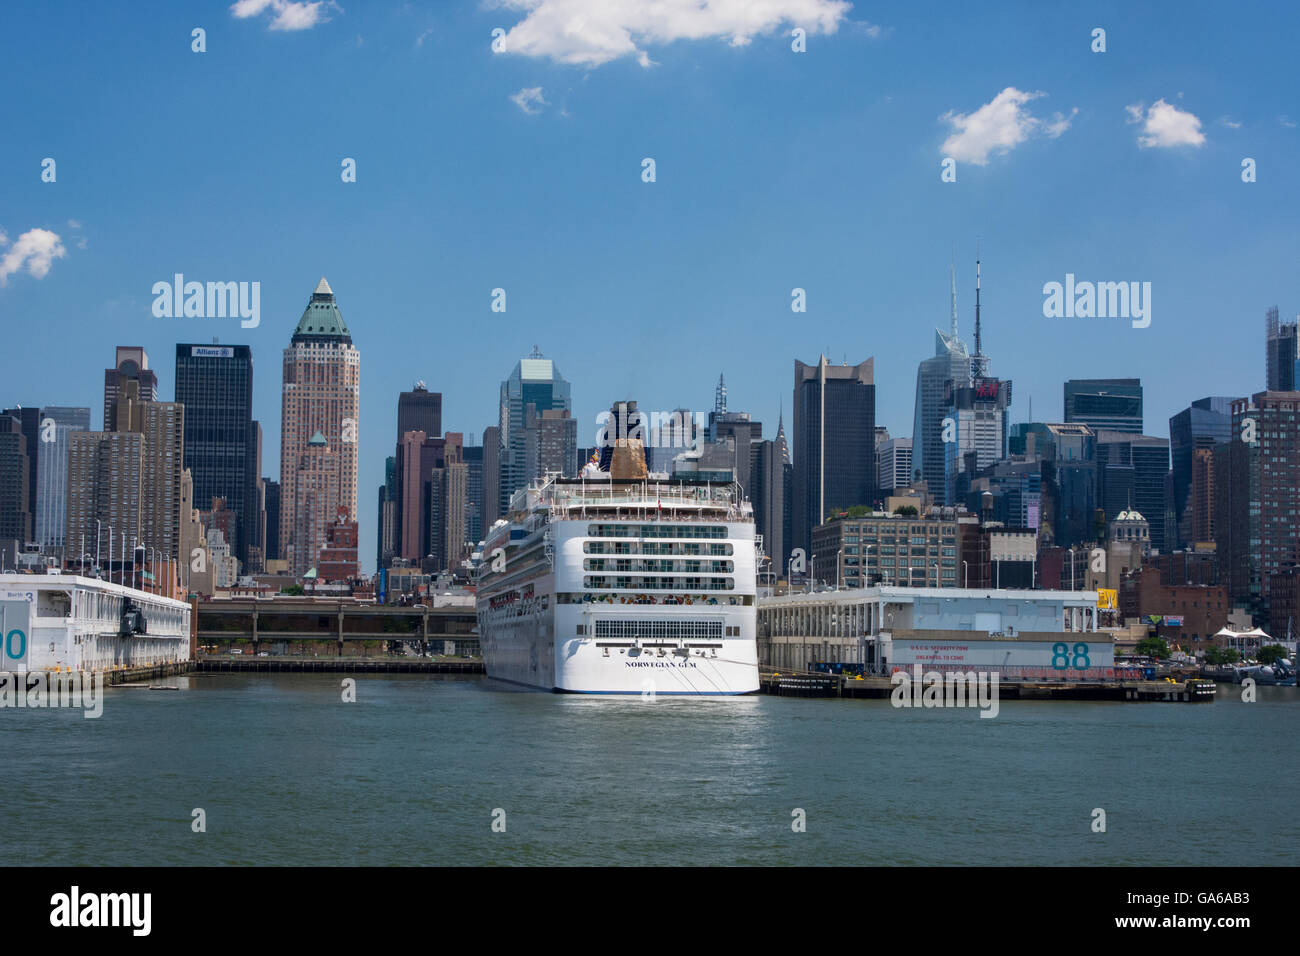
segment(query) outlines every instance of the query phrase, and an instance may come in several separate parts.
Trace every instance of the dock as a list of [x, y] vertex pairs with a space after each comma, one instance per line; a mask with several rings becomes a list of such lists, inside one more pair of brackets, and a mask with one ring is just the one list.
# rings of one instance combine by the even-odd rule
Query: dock
[[199, 673], [229, 673], [268, 672], [291, 673], [404, 673], [482, 674], [486, 671], [481, 659], [380, 658], [314, 657], [271, 657], [206, 657], [194, 662], [194, 670]]
[[[1001, 700], [1100, 700], [1158, 702], [1209, 702], [1215, 699], [1217, 688], [1212, 680], [1189, 679], [1180, 682], [1158, 681], [1051, 681], [1041, 682], [999, 681], [997, 697]], [[889, 678], [877, 676], [856, 677], [818, 672], [777, 672], [765, 671], [760, 673], [760, 693], [778, 696], [824, 698], [888, 699], [896, 687]]]

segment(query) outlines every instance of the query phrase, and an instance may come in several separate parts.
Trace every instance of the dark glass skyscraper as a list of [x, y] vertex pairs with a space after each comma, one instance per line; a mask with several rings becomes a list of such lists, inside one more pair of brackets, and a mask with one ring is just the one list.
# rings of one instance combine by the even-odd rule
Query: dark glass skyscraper
[[1165, 480], [1169, 470], [1169, 440], [1162, 438], [1099, 429], [1096, 440], [1099, 492], [1098, 499], [1108, 521], [1113, 521], [1121, 511], [1136, 510], [1149, 522], [1152, 549], [1162, 553], [1166, 551], [1165, 532]]
[[873, 504], [876, 493], [875, 468], [875, 391], [872, 358], [855, 366], [832, 366], [823, 355], [815, 366], [795, 361], [794, 396], [794, 518], [790, 548], [802, 548], [811, 557], [812, 529], [823, 522], [830, 510]]
[[1207, 397], [1195, 401], [1187, 408], [1169, 419], [1172, 466], [1172, 499], [1171, 506], [1176, 522], [1176, 541], [1166, 541], [1172, 551], [1175, 546], [1185, 547], [1194, 541], [1192, 513], [1188, 510], [1193, 483], [1193, 457], [1195, 449], [1212, 449], [1215, 445], [1231, 440], [1232, 402], [1236, 399], [1229, 397]]
[[204, 511], [211, 509], [214, 496], [226, 498], [226, 510], [236, 515], [237, 525], [232, 550], [243, 566], [248, 564], [250, 548], [264, 549], [258, 489], [260, 458], [260, 426], [252, 417], [253, 362], [249, 346], [178, 344], [176, 348], [176, 378], [175, 401], [185, 405], [184, 466], [192, 472], [195, 507]]
[[423, 381], [418, 381], [411, 391], [399, 393], [397, 439], [400, 444], [403, 435], [410, 431], [423, 431], [427, 436], [438, 437], [442, 435], [442, 394], [438, 392], [430, 392]]
[[1065, 422], [1087, 424], [1097, 431], [1106, 430], [1139, 435], [1143, 434], [1143, 392], [1139, 379], [1085, 379], [1065, 381], [1063, 403]]

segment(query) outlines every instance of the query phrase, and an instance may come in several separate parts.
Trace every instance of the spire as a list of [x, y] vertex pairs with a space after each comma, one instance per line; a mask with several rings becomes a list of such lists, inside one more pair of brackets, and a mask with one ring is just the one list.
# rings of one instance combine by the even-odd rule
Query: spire
[[715, 412], [721, 414], [727, 412], [727, 391], [724, 376], [720, 373], [718, 385], [715, 390]]
[[955, 273], [955, 249], [950, 264], [951, 296], [951, 335], [954, 341], [958, 336], [958, 320], [956, 296]]
[[314, 294], [319, 295], [333, 295], [332, 290], [325, 277], [321, 277], [317, 287], [314, 291]]
[[981, 286], [981, 263], [978, 242], [977, 242], [976, 281], [974, 352], [971, 358], [972, 379], [984, 378], [988, 363], [987, 358], [982, 351], [982, 333], [980, 296]]

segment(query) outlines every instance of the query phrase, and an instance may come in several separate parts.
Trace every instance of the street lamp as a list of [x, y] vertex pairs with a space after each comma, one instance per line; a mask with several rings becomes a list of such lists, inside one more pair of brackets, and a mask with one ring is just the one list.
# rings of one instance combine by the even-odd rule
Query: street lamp
[[864, 578], [864, 586], [871, 587], [871, 581], [869, 567], [869, 555], [870, 549], [875, 545], [867, 544], [863, 546], [864, 560], [863, 574]]
[[968, 588], [969, 586], [968, 561], [963, 559], [962, 563], [964, 572], [964, 588]]
[[100, 519], [95, 519], [97, 525], [95, 563], [96, 575], [98, 578], [98, 574], [100, 565], [100, 541], [101, 523]]
[[1067, 550], [1070, 556], [1071, 574], [1071, 590], [1075, 591], [1075, 569], [1073, 557], [1074, 550], [1072, 547]]

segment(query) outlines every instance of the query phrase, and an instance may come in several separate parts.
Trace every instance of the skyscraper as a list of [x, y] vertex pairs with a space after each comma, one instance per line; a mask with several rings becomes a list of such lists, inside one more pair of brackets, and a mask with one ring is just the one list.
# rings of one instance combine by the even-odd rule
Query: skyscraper
[[185, 467], [192, 471], [195, 500], [202, 510], [215, 498], [223, 498], [236, 521], [224, 538], [241, 565], [247, 570], [251, 550], [260, 554], [264, 549], [261, 492], [259, 488], [261, 444], [260, 424], [252, 418], [253, 360], [249, 346], [177, 344], [175, 400], [185, 406]]
[[877, 469], [877, 483], [881, 493], [898, 488], [908, 488], [913, 481], [912, 454], [912, 439], [903, 437], [892, 438], [883, 439], [876, 447]]
[[872, 358], [854, 366], [831, 366], [823, 354], [815, 366], [795, 361], [794, 398], [794, 515], [792, 548], [802, 548], [811, 556], [812, 529], [824, 520], [830, 509], [873, 504], [876, 494], [874, 437], [875, 427], [875, 390]]
[[[511, 496], [539, 476], [535, 449], [531, 460], [527, 406], [533, 405], [537, 414], [552, 410], [572, 413], [570, 386], [551, 359], [546, 359], [536, 348], [529, 356], [519, 361], [509, 377], [501, 383], [498, 429], [499, 484], [497, 514], [504, 515], [508, 510]], [[576, 430], [572, 458], [576, 464]], [[536, 436], [534, 432], [530, 446], [536, 449]]]
[[23, 433], [21, 421], [9, 414], [0, 415], [0, 553], [8, 564], [12, 564], [14, 557], [32, 536], [32, 517], [29, 507], [28, 483], [29, 457], [26, 437]]
[[104, 387], [103, 429], [110, 432], [117, 418], [115, 407], [117, 396], [125, 382], [134, 380], [137, 384], [137, 402], [151, 402], [157, 400], [157, 374], [149, 368], [147, 352], [141, 346], [118, 346], [116, 350], [115, 367], [105, 370]]
[[1260, 612], [1268, 604], [1271, 579], [1285, 571], [1300, 565], [1300, 392], [1267, 391], [1233, 401], [1230, 441], [1214, 446], [1215, 533], [1220, 582], [1228, 587], [1230, 598]]
[[1143, 434], [1143, 392], [1139, 379], [1083, 379], [1065, 381], [1063, 389], [1064, 421], [1068, 423], [1081, 423], [1089, 425], [1096, 431], [1106, 430], [1139, 435]]
[[1148, 521], [1152, 549], [1162, 553], [1166, 551], [1164, 528], [1165, 500], [1165, 480], [1169, 470], [1169, 440], [1164, 438], [1102, 429], [1097, 431], [1096, 445], [1099, 506], [1104, 509], [1107, 521], [1114, 521], [1122, 511], [1137, 511]]
[[66, 548], [69, 553], [76, 547], [80, 547], [80, 541], [66, 543], [66, 522], [68, 467], [71, 432], [87, 432], [90, 427], [90, 407], [47, 406], [40, 411], [41, 426], [37, 452], [37, 489], [35, 497], [34, 533], [36, 542], [45, 550]]
[[755, 452], [751, 478], [753, 489], [749, 492], [753, 503], [756, 533], [762, 536], [764, 552], [772, 560], [770, 570], [774, 578], [785, 578], [790, 554], [793, 469], [783, 425], [783, 418], [779, 418], [776, 439], [754, 442]]
[[[292, 574], [303, 575], [316, 564], [319, 550], [325, 545], [326, 530], [336, 519], [339, 505], [346, 507], [349, 515], [357, 515], [359, 419], [359, 355], [327, 280], [321, 278], [283, 355], [280, 538]], [[310, 489], [311, 512], [299, 497], [300, 487]], [[337, 470], [332, 479], [320, 473], [325, 467]], [[322, 442], [329, 453], [321, 452]]]
[[385, 483], [379, 487], [378, 493], [377, 570], [390, 567], [392, 560], [397, 554], [397, 519], [398, 513], [396, 456], [388, 456], [385, 461]]
[[[1175, 520], [1175, 539], [1166, 542], [1172, 551], [1175, 547], [1186, 547], [1198, 540], [1210, 540], [1194, 537], [1194, 529], [1199, 526], [1204, 529], [1208, 523], [1212, 528], [1212, 519], [1207, 522], [1207, 502], [1203, 500], [1198, 511], [1191, 495], [1194, 483], [1194, 454], [1197, 449], [1212, 450], [1215, 445], [1229, 441], [1231, 433], [1231, 405], [1236, 399], [1229, 397], [1206, 397], [1193, 402], [1185, 409], [1169, 419], [1170, 447], [1172, 462], [1172, 499], [1170, 503]], [[1208, 474], [1202, 473], [1202, 482], [1206, 481]]]
[[1270, 391], [1291, 391], [1297, 389], [1297, 371], [1300, 367], [1300, 320], [1280, 325], [1278, 308], [1274, 306], [1266, 311], [1266, 389]]
[[912, 468], [914, 477], [925, 481], [935, 503], [952, 504], [946, 501], [946, 452], [944, 438], [944, 421], [948, 413], [948, 390], [951, 382], [963, 388], [970, 385], [970, 357], [965, 346], [956, 336], [956, 320], [954, 315], [951, 333], [935, 329], [935, 355], [921, 362], [917, 372], [912, 443]]
[[403, 435], [411, 431], [422, 431], [428, 436], [442, 436], [442, 393], [428, 391], [425, 381], [417, 381], [411, 391], [399, 393], [397, 420], [397, 441], [401, 441]]

